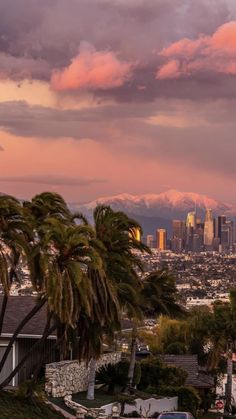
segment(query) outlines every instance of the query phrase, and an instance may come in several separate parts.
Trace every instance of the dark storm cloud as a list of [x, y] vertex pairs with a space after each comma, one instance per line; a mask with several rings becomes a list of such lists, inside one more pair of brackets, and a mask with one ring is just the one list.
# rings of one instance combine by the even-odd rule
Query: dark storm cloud
[[58, 186], [72, 186], [76, 187], [83, 186], [88, 186], [94, 184], [103, 183], [106, 181], [102, 179], [94, 179], [76, 178], [72, 178], [62, 177], [47, 175], [40, 175], [38, 176], [1, 176], [0, 178], [0, 182], [19, 183], [29, 183], [45, 185]]
[[155, 80], [155, 73], [162, 60], [157, 54], [162, 48], [184, 37], [197, 38], [199, 33], [212, 34], [219, 26], [228, 21], [236, 19], [236, 11], [232, 0], [154, 0], [40, 0], [0, 0], [0, 77], [9, 77], [13, 79], [21, 80], [25, 78], [34, 79], [50, 80], [51, 72], [56, 69], [62, 69], [68, 66], [70, 62], [78, 53], [81, 42], [85, 41], [90, 43], [98, 51], [110, 50], [118, 54], [119, 59], [136, 64], [131, 79], [122, 86], [115, 89], [97, 90], [94, 94], [100, 97], [111, 96], [120, 101], [151, 101], [158, 97], [190, 97], [196, 99], [200, 99], [208, 94], [212, 97], [228, 97], [235, 96], [234, 79], [230, 80], [222, 76], [219, 83], [216, 75], [209, 83], [209, 74], [201, 74], [190, 80], [183, 86], [181, 79], [174, 83], [167, 83]]

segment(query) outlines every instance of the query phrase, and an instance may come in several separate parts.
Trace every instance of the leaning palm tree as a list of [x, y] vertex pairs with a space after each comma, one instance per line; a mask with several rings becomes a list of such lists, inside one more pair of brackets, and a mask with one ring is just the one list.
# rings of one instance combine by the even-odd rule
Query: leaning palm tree
[[116, 292], [111, 283], [107, 279], [103, 271], [91, 270], [88, 275], [92, 289], [92, 312], [90, 316], [87, 316], [82, 310], [78, 324], [79, 347], [78, 354], [80, 359], [86, 360], [89, 365], [88, 388], [87, 395], [87, 399], [92, 400], [94, 399], [95, 380], [96, 370], [96, 360], [101, 356], [103, 345], [104, 336], [112, 340], [114, 336], [114, 332], [120, 329], [120, 309]]
[[0, 198], [0, 280], [3, 291], [3, 297], [0, 315], [0, 334], [1, 336], [5, 313], [9, 295], [10, 289], [14, 279], [18, 279], [17, 270], [19, 263], [25, 255], [26, 244], [32, 235], [30, 225], [25, 215], [24, 210], [18, 200], [10, 196], [2, 195]]
[[128, 310], [137, 309], [138, 305], [138, 292], [142, 287], [142, 283], [140, 279], [140, 275], [143, 271], [143, 264], [140, 258], [140, 253], [146, 252], [150, 253], [150, 249], [135, 238], [134, 230], [138, 228], [141, 232], [141, 226], [134, 220], [128, 217], [125, 213], [114, 211], [108, 206], [98, 206], [94, 212], [94, 218], [96, 234], [97, 239], [102, 243], [103, 247], [101, 256], [102, 256], [105, 271], [107, 276], [116, 289], [119, 301], [122, 308]]
[[[149, 252], [149, 249], [136, 239], [134, 232], [137, 228], [141, 229], [140, 225], [135, 221], [122, 212], [114, 211], [108, 206], [104, 206], [98, 205], [94, 212], [94, 220], [97, 240], [101, 245], [99, 249], [103, 264], [105, 275], [117, 298], [119, 304], [120, 316], [124, 310], [132, 318], [139, 312], [138, 301], [138, 295], [142, 285], [138, 275], [143, 269], [142, 263], [137, 252]], [[94, 398], [95, 368], [95, 356], [93, 356], [90, 366], [89, 382], [88, 389], [87, 398]], [[108, 326], [107, 333], [113, 334], [114, 330], [117, 329], [117, 321], [111, 321]], [[99, 330], [97, 323], [95, 328], [97, 337], [102, 336], [102, 330]]]
[[[25, 203], [24, 208], [29, 218], [32, 222], [34, 236], [29, 245], [27, 251], [28, 261], [31, 274], [32, 285], [37, 292], [40, 300], [36, 305], [37, 310], [41, 308], [43, 304], [47, 304], [49, 312], [53, 314], [53, 320], [59, 335], [58, 339], [61, 343], [61, 352], [64, 357], [68, 344], [68, 331], [76, 327], [80, 313], [82, 309], [88, 317], [92, 314], [92, 288], [87, 274], [89, 269], [100, 269], [101, 263], [99, 254], [90, 246], [90, 242], [94, 234], [94, 230], [87, 225], [77, 226], [74, 222], [71, 214], [64, 204], [64, 200], [56, 195], [52, 194], [43, 195], [43, 200], [40, 196], [33, 200], [32, 208], [30, 203]], [[8, 353], [22, 327], [22, 323], [17, 329], [7, 349]], [[30, 320], [30, 315], [35, 315], [35, 309], [33, 314], [27, 315], [23, 322]], [[46, 203], [48, 198], [50, 206]], [[52, 204], [54, 199], [55, 205]]]

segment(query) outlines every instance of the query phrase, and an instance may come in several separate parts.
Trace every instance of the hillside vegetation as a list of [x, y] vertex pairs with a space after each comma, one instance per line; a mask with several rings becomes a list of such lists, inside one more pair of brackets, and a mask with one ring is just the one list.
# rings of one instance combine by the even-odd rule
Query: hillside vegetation
[[29, 401], [25, 398], [17, 396], [9, 392], [0, 392], [0, 415], [1, 419], [46, 419], [61, 419], [64, 417], [59, 413], [53, 411], [50, 407], [40, 400]]

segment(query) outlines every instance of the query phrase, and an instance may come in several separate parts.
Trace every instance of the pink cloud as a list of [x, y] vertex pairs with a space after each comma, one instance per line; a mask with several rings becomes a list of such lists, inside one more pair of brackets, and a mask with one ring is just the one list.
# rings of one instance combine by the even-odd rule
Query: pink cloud
[[156, 77], [158, 79], [163, 79], [178, 78], [182, 76], [188, 76], [193, 75], [199, 72], [206, 71], [236, 75], [236, 21], [233, 21], [220, 26], [212, 36], [208, 36], [200, 35], [198, 39], [194, 40], [186, 38], [172, 44], [160, 52], [160, 55], [168, 61], [157, 70]]
[[179, 69], [180, 65], [178, 60], [177, 60], [174, 59], [169, 61], [160, 68], [158, 72], [158, 79], [170, 79], [175, 78], [181, 75], [180, 71]]
[[114, 53], [110, 51], [97, 51], [89, 44], [84, 42], [81, 46], [79, 54], [73, 58], [69, 66], [61, 70], [56, 70], [52, 73], [51, 80], [51, 85], [54, 90], [59, 91], [64, 91], [84, 89], [88, 89], [92, 90], [97, 89], [107, 89], [122, 86], [131, 77], [132, 71], [132, 64], [120, 61]]

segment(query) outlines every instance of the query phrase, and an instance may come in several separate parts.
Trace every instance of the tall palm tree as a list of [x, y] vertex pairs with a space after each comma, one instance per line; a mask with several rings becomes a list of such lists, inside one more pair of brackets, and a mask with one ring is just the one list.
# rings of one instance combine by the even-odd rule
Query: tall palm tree
[[150, 253], [150, 249], [141, 242], [136, 240], [134, 232], [137, 227], [142, 232], [141, 227], [136, 221], [128, 217], [124, 212], [114, 211], [108, 206], [97, 206], [94, 212], [94, 218], [96, 234], [97, 239], [103, 244], [102, 255], [106, 275], [116, 288], [119, 301], [122, 309], [126, 309], [127, 312], [136, 311], [138, 307], [138, 292], [142, 287], [142, 283], [140, 279], [140, 275], [143, 271], [143, 264], [140, 258], [140, 253], [146, 252]]
[[[144, 269], [137, 251], [142, 252], [149, 252], [149, 249], [136, 239], [134, 231], [138, 228], [142, 231], [140, 225], [135, 221], [122, 212], [113, 210], [108, 206], [98, 205], [94, 212], [94, 221], [97, 241], [101, 244], [99, 251], [103, 262], [104, 272], [109, 284], [113, 289], [112, 293], [116, 294], [119, 305], [120, 316], [123, 310], [131, 317], [136, 316], [139, 311], [138, 300], [138, 294], [141, 289], [141, 282], [138, 274]], [[95, 356], [93, 356], [90, 366], [89, 382], [88, 389], [87, 398], [94, 398], [95, 370]], [[113, 320], [112, 322], [109, 322], [107, 331], [111, 336], [117, 327], [117, 322]], [[95, 326], [96, 336], [102, 335], [102, 330], [98, 328], [98, 322]], [[95, 350], [94, 354], [100, 354], [101, 350], [101, 344], [98, 352]]]
[[[163, 269], [150, 273], [143, 281], [143, 286], [141, 290], [140, 301], [140, 309], [144, 317], [156, 317], [162, 314], [165, 314], [171, 317], [182, 315], [186, 312], [184, 310], [179, 304], [177, 298], [177, 290], [175, 284], [175, 280], [171, 274], [165, 269]], [[137, 326], [135, 322], [132, 332], [132, 337], [131, 356], [128, 377], [128, 389], [132, 388], [134, 374], [136, 350], [138, 333]]]
[[183, 316], [186, 312], [180, 304], [174, 276], [168, 271], [169, 270], [165, 268], [155, 271], [151, 272], [143, 281], [143, 287], [141, 295], [141, 306], [142, 310], [146, 317], [156, 317], [162, 314], [168, 315], [170, 317], [176, 317]]
[[[63, 341], [63, 352], [65, 353], [68, 341], [67, 331], [71, 328], [75, 328], [80, 314], [81, 308], [89, 317], [91, 313], [92, 288], [88, 278], [87, 273], [89, 268], [99, 269], [101, 265], [100, 256], [90, 245], [91, 238], [95, 235], [92, 228], [88, 226], [77, 226], [72, 219], [72, 215], [66, 206], [62, 198], [54, 194], [43, 194], [32, 200], [32, 206], [30, 202], [24, 203], [24, 209], [32, 223], [33, 238], [28, 244], [27, 253], [33, 287], [37, 290], [41, 300], [37, 307], [38, 310], [42, 306], [41, 302], [47, 302], [49, 311], [53, 313], [54, 320], [63, 339], [58, 339]], [[13, 337], [15, 340], [25, 321], [30, 321], [31, 315], [27, 315], [22, 324], [17, 329]], [[11, 347], [14, 342], [11, 338]], [[9, 353], [10, 346], [7, 349]]]
[[211, 324], [211, 336], [212, 348], [214, 344], [214, 347], [211, 353], [214, 355], [213, 360], [215, 360], [215, 366], [218, 363], [222, 354], [226, 354], [227, 360], [227, 378], [225, 400], [225, 411], [230, 413], [232, 402], [232, 379], [233, 367], [232, 356], [236, 341], [236, 289], [231, 289], [229, 294], [230, 298], [228, 303], [223, 303], [219, 301], [214, 304], [213, 318]]
[[0, 198], [0, 280], [3, 291], [3, 299], [0, 314], [0, 335], [1, 335], [6, 308], [11, 286], [14, 279], [18, 279], [17, 270], [19, 263], [25, 255], [25, 250], [27, 241], [31, 235], [31, 230], [28, 222], [25, 216], [23, 208], [18, 200], [8, 195], [2, 195]]
[[111, 339], [114, 337], [114, 332], [120, 328], [120, 308], [118, 302], [116, 293], [112, 286], [107, 279], [105, 275], [100, 272], [92, 270], [89, 274], [89, 278], [93, 291], [92, 312], [89, 318], [84, 312], [82, 312], [78, 322], [78, 335], [81, 343], [79, 346], [79, 359], [85, 359], [89, 364], [89, 371], [88, 384], [87, 399], [92, 400], [94, 399], [95, 378], [96, 370], [96, 361], [101, 355], [103, 347], [103, 340], [105, 336]]

